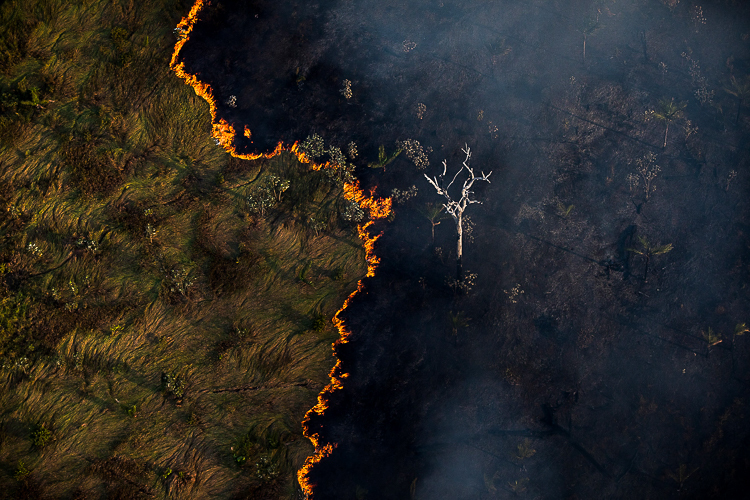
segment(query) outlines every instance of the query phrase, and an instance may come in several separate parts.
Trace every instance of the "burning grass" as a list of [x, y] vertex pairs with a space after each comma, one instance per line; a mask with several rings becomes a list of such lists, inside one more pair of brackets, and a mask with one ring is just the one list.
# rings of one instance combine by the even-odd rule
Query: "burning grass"
[[[300, 163], [310, 163], [310, 159], [301, 151], [297, 142], [289, 146], [279, 143], [274, 151], [266, 153], [243, 154], [238, 152], [234, 145], [236, 132], [233, 126], [217, 116], [216, 100], [210, 86], [186, 71], [184, 63], [179, 61], [180, 51], [189, 38], [191, 32], [204, 5], [204, 0], [197, 0], [188, 14], [178, 25], [177, 30], [180, 38], [175, 47], [170, 65], [173, 71], [201, 97], [208, 102], [212, 121], [212, 133], [217, 145], [221, 146], [234, 157], [247, 160], [275, 157], [285, 151], [292, 152]], [[315, 449], [314, 454], [307, 458], [296, 475], [305, 497], [313, 496], [313, 487], [308, 478], [309, 470], [318, 462], [332, 453], [337, 443], [321, 443], [319, 435], [310, 428], [310, 419], [313, 414], [321, 415], [326, 411], [329, 394], [343, 387], [343, 380], [349, 375], [342, 372], [340, 359], [329, 373], [330, 382], [319, 394], [317, 404], [307, 412], [303, 421], [304, 434], [312, 443]], [[391, 214], [392, 206], [390, 198], [376, 198], [374, 190], [368, 196], [361, 188], [357, 181], [343, 183], [344, 198], [357, 204], [368, 213], [370, 220], [358, 225], [358, 234], [364, 245], [367, 265], [367, 277], [373, 276], [379, 261], [374, 252], [375, 243], [380, 235], [371, 235], [369, 229], [375, 220], [386, 218]], [[348, 342], [349, 333], [339, 315], [347, 306], [352, 297], [362, 290], [363, 285], [360, 279], [356, 290], [352, 292], [335, 315], [333, 321], [339, 333], [339, 337], [333, 345], [334, 351], [338, 345]], [[329, 168], [336, 168], [331, 163], [313, 165], [313, 171], [319, 171]], [[247, 138], [252, 138], [252, 130], [245, 124], [242, 135]]]

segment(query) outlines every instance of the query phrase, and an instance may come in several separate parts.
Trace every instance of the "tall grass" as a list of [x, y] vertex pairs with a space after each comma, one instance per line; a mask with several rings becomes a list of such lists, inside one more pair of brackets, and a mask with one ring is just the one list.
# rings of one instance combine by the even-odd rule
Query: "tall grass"
[[[93, 497], [224, 498], [261, 491], [281, 498], [294, 496], [294, 472], [312, 450], [299, 425], [306, 410], [312, 406], [333, 362], [329, 348], [337, 333], [329, 324], [319, 332], [312, 329], [316, 317], [331, 318], [366, 269], [358, 239], [337, 215], [342, 193], [288, 154], [253, 163], [230, 158], [210, 140], [208, 106], [167, 70], [173, 41], [172, 28], [189, 7], [176, 1], [12, 0], [0, 6], [0, 231], [0, 298], [3, 302], [0, 402], [0, 488], [16, 497], [89, 495]], [[247, 210], [246, 196], [271, 174], [290, 181], [290, 187], [263, 218]], [[53, 433], [45, 447], [33, 446], [31, 433], [42, 425]], [[164, 373], [179, 378], [185, 390], [179, 397], [164, 386]], [[32, 472], [15, 478], [19, 460]], [[312, 231], [310, 217], [326, 222]]]

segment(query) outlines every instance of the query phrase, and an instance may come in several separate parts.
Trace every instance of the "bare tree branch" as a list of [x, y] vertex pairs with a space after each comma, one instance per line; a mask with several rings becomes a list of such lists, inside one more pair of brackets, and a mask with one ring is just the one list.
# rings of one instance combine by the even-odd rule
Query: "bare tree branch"
[[[482, 171], [481, 176], [476, 176], [474, 169], [470, 168], [471, 151], [467, 143], [462, 150], [466, 156], [461, 167], [456, 173], [451, 181], [446, 188], [442, 187], [444, 177], [447, 172], [447, 162], [443, 159], [443, 172], [440, 176], [431, 178], [424, 174], [429, 183], [436, 189], [437, 194], [442, 196], [447, 200], [443, 205], [446, 210], [453, 218], [457, 228], [458, 236], [457, 261], [457, 267], [458, 279], [461, 280], [462, 237], [463, 233], [462, 221], [464, 211], [468, 205], [477, 203], [481, 204], [481, 201], [470, 198], [474, 193], [470, 190], [475, 181], [482, 181], [490, 183], [489, 177], [492, 172], [486, 174]], [[465, 168], [469, 175], [463, 183], [461, 191], [461, 196], [457, 201], [452, 198], [448, 191]]]

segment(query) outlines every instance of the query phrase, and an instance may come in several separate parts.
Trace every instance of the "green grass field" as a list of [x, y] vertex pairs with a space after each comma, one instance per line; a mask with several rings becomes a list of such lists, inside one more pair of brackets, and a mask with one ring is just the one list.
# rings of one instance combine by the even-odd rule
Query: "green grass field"
[[[316, 400], [334, 360], [329, 346], [338, 334], [329, 321], [367, 269], [354, 227], [342, 221], [342, 189], [289, 154], [252, 162], [231, 158], [211, 138], [208, 105], [168, 70], [175, 39], [172, 30], [191, 5], [179, 1], [11, 0], [0, 6], [0, 486], [12, 498], [290, 498], [296, 494], [295, 471], [313, 450], [302, 434], [301, 419]], [[288, 189], [268, 193], [279, 181], [288, 182]]]

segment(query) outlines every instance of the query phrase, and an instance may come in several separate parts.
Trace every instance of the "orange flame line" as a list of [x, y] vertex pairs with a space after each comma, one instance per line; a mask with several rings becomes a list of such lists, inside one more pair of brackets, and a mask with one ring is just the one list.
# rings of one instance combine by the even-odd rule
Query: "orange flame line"
[[[224, 119], [217, 119], [217, 104], [211, 87], [186, 71], [183, 62], [178, 62], [181, 49], [188, 40], [202, 9], [208, 2], [204, 0], [197, 0], [187, 15], [176, 25], [181, 38], [176, 43], [169, 67], [194, 90], [196, 94], [208, 102], [212, 124], [212, 135], [220, 146], [233, 156], [241, 159], [252, 160], [263, 158], [269, 159], [285, 151], [293, 153], [301, 163], [310, 163], [314, 170], [333, 168], [332, 163], [315, 164], [299, 148], [298, 142], [286, 147], [281, 141], [271, 153], [242, 154], [237, 151], [234, 145], [235, 128]], [[309, 427], [310, 420], [313, 415], [322, 415], [328, 407], [329, 395], [343, 388], [343, 382], [350, 374], [342, 372], [341, 360], [337, 359], [336, 363], [329, 374], [330, 381], [318, 395], [317, 404], [307, 412], [302, 422], [303, 433], [312, 443], [315, 449], [314, 454], [308, 457], [302, 467], [297, 473], [299, 483], [307, 498], [312, 498], [314, 484], [309, 481], [308, 474], [313, 466], [332, 453], [337, 444], [333, 443], [322, 444], [319, 434], [311, 431]], [[388, 217], [392, 212], [392, 198], [376, 198], [373, 189], [368, 197], [362, 189], [358, 181], [344, 184], [343, 191], [346, 199], [358, 203], [361, 208], [369, 213], [370, 220], [358, 225], [358, 236], [363, 242], [367, 267], [366, 277], [372, 277], [380, 260], [375, 254], [375, 243], [383, 234], [370, 235], [369, 229], [375, 220]], [[335, 354], [336, 346], [349, 342], [350, 335], [340, 315], [349, 305], [353, 297], [364, 289], [363, 280], [358, 280], [357, 288], [347, 298], [331, 320], [341, 336], [332, 345]], [[249, 139], [252, 135], [251, 130], [244, 125], [243, 136]]]
[[[302, 468], [298, 470], [297, 477], [300, 485], [307, 498], [312, 498], [314, 484], [310, 482], [308, 475], [310, 470], [325, 457], [329, 456], [337, 445], [333, 443], [327, 443], [321, 446], [319, 434], [311, 431], [309, 426], [311, 418], [315, 415], [322, 415], [328, 407], [329, 396], [336, 391], [343, 389], [343, 380], [348, 377], [349, 373], [342, 373], [341, 360], [337, 359], [336, 363], [329, 374], [331, 381], [319, 394], [317, 404], [307, 412], [302, 422], [303, 434], [311, 441], [315, 448], [315, 453], [307, 458]], [[344, 184], [344, 198], [357, 202], [363, 210], [369, 210], [371, 220], [358, 226], [358, 234], [363, 243], [365, 251], [365, 257], [368, 267], [366, 277], [372, 277], [380, 260], [374, 253], [375, 242], [381, 237], [383, 233], [372, 236], [368, 230], [375, 220], [387, 217], [391, 214], [392, 202], [390, 198], [376, 199], [373, 192], [371, 197], [366, 197], [358, 182]], [[346, 310], [353, 298], [364, 289], [363, 280], [358, 280], [357, 289], [348, 296], [341, 307], [334, 316], [332, 321], [339, 333], [339, 337], [332, 346], [335, 355], [336, 346], [349, 342], [351, 334], [340, 317], [341, 313]]]

